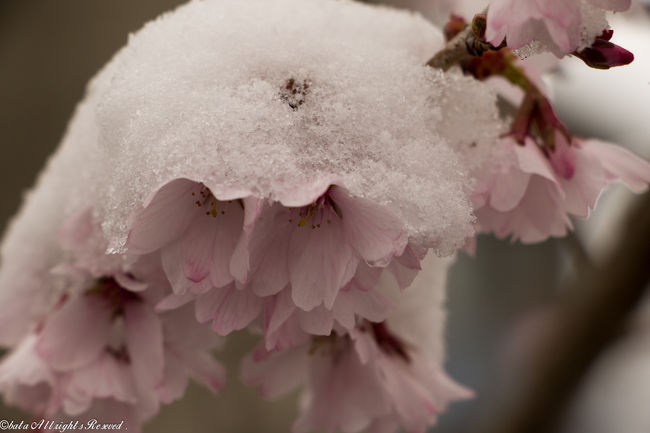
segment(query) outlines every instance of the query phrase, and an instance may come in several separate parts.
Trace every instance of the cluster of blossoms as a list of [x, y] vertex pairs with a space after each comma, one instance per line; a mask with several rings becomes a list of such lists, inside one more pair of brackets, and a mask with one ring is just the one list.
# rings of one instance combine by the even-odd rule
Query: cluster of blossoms
[[[134, 432], [163, 405], [181, 397], [190, 377], [216, 392], [224, 386], [225, 372], [211, 354], [229, 334], [246, 328], [260, 337], [259, 345], [243, 361], [243, 379], [270, 399], [302, 386], [301, 412], [294, 431], [394, 432], [400, 427], [411, 433], [425, 432], [448, 403], [473, 394], [449, 378], [443, 370], [444, 288], [450, 257], [482, 230], [531, 242], [566, 234], [570, 214], [585, 218], [605, 185], [617, 179], [640, 191], [650, 180], [650, 164], [613, 145], [571, 137], [539, 89], [528, 80], [511, 128], [497, 111], [495, 90], [457, 70], [442, 72], [425, 66], [429, 56], [444, 47], [440, 31], [416, 15], [349, 2], [323, 0], [194, 1], [144, 27], [91, 83], [62, 143], [3, 240], [0, 276], [0, 343], [13, 348], [0, 363], [0, 389], [6, 401], [34, 413], [63, 417], [89, 413], [101, 419], [126, 419]], [[515, 61], [502, 49], [500, 67], [493, 67], [489, 53], [462, 69], [477, 78], [499, 74], [514, 81]]]

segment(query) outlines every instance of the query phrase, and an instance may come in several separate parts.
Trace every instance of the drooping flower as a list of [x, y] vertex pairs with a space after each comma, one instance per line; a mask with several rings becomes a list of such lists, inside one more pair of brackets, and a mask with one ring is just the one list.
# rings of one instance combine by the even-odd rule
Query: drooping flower
[[594, 207], [600, 194], [608, 184], [619, 181], [624, 183], [634, 192], [642, 192], [650, 181], [650, 163], [642, 159], [623, 148], [597, 140], [584, 140], [577, 138], [567, 141], [563, 134], [557, 133], [555, 139], [555, 150], [542, 150], [532, 138], [526, 138], [522, 146], [510, 137], [504, 138], [499, 144], [510, 149], [515, 158], [513, 164], [487, 174], [474, 197], [479, 224], [483, 230], [492, 232], [498, 237], [511, 236], [512, 240], [519, 240], [525, 243], [541, 242], [550, 236], [563, 237], [572, 226], [570, 215], [585, 219]]
[[[150, 203], [134, 217], [127, 245], [131, 253], [149, 253], [159, 248], [165, 270], [175, 292], [158, 307], [164, 310], [195, 300], [198, 322], [212, 322], [213, 330], [222, 335], [244, 328], [262, 312], [263, 298], [277, 295], [284, 290], [283, 301], [289, 294], [292, 309], [284, 319], [289, 319], [296, 307], [302, 311], [294, 311], [308, 332], [323, 335], [329, 334], [336, 318], [349, 328], [354, 326], [355, 313], [378, 321], [384, 318], [389, 303], [373, 291], [383, 268], [387, 267], [400, 278], [400, 284], [406, 285], [412, 277], [408, 269], [419, 270], [419, 258], [415, 246], [407, 248], [407, 241], [402, 222], [387, 209], [364, 198], [352, 197], [344, 188], [324, 183], [310, 195], [290, 195], [283, 200], [292, 208], [279, 203], [265, 204], [260, 200], [250, 198], [240, 201], [236, 224], [224, 226], [214, 230], [231, 231], [228, 243], [215, 240], [207, 249], [196, 247], [196, 239], [211, 232], [194, 221], [215, 217], [212, 211], [197, 211], [187, 206], [189, 191], [198, 184], [184, 180], [177, 180], [161, 188]], [[208, 269], [223, 269], [223, 274], [234, 275], [238, 280], [220, 286], [208, 278]], [[186, 269], [194, 270], [196, 261], [204, 264], [204, 286], [195, 286]], [[164, 232], [162, 241], [143, 247], [156, 230]], [[181, 253], [167, 254], [171, 243], [187, 245]], [[205, 193], [214, 209], [218, 200]], [[165, 239], [180, 234], [180, 238], [165, 244]], [[203, 202], [198, 200], [191, 204], [200, 208]]]
[[[322, 429], [329, 432], [340, 430], [347, 432], [372, 431], [395, 431], [400, 426], [408, 432], [422, 432], [435, 423], [436, 417], [450, 401], [469, 397], [471, 393], [451, 381], [441, 369], [444, 313], [439, 309], [444, 296], [444, 280], [449, 261], [428, 257], [423, 264], [423, 270], [400, 299], [399, 305], [385, 322], [374, 323], [358, 319], [355, 327], [347, 332], [342, 328], [326, 337], [301, 338], [298, 345], [268, 351], [262, 344], [244, 360], [244, 380], [249, 384], [258, 386], [265, 397], [274, 398], [300, 385], [306, 386], [302, 398], [301, 415], [294, 425], [294, 432], [304, 432]], [[396, 285], [395, 281], [384, 279], [382, 285]]]
[[241, 192], [227, 192], [217, 198], [212, 191], [200, 183], [185, 179], [176, 179], [159, 188], [144, 205], [143, 209], [135, 214], [132, 219], [127, 245], [129, 254], [141, 255], [159, 251], [164, 269], [175, 293], [182, 294], [189, 292], [196, 294], [204, 293], [210, 289], [223, 287], [234, 281], [229, 269], [232, 255], [241, 233], [244, 215]]
[[60, 279], [63, 285], [59, 301], [50, 313], [33, 325], [31, 333], [0, 363], [0, 392], [4, 393], [8, 401], [35, 413], [53, 416], [57, 414], [79, 415], [99, 406], [119, 406], [131, 413], [132, 429], [140, 428], [137, 424], [158, 413], [160, 403], [168, 403], [183, 395], [189, 376], [215, 391], [223, 387], [225, 376], [222, 368], [208, 353], [215, 346], [214, 335], [197, 324], [191, 309], [186, 308], [163, 314], [156, 313], [154, 306], [170, 289], [159, 263], [152, 254], [137, 259], [105, 255], [106, 242], [90, 211], [85, 210], [76, 214], [64, 223], [60, 231], [59, 241], [65, 253], [52, 278]]
[[304, 311], [309, 311], [321, 305], [331, 311], [340, 290], [350, 283], [361, 263], [366, 263], [373, 267], [386, 267], [394, 257], [402, 255], [406, 246], [407, 238], [401, 221], [387, 209], [367, 199], [352, 196], [342, 187], [325, 185], [325, 190], [318, 192], [316, 197], [301, 202], [293, 198], [292, 208], [276, 202], [263, 211], [250, 236], [247, 248], [240, 250], [243, 257], [237, 258], [245, 263], [236, 276], [241, 283], [249, 285], [255, 293], [261, 296], [273, 295], [290, 285], [293, 302]]

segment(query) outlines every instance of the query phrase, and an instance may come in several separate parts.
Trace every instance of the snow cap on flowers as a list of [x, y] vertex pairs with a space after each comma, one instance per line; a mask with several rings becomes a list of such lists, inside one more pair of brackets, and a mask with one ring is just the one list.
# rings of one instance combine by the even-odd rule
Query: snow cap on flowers
[[459, 84], [440, 72], [423, 66], [441, 44], [440, 32], [417, 15], [345, 1], [300, 0], [242, 1], [195, 1], [151, 23], [131, 37], [128, 46], [114, 59], [115, 67], [99, 78], [112, 83], [98, 103], [99, 142], [105, 152], [105, 163], [112, 168], [106, 179], [111, 185], [102, 201], [106, 217], [104, 226], [112, 251], [124, 251], [130, 215], [142, 207], [157, 190], [175, 179], [184, 178], [203, 183], [219, 201], [250, 196], [279, 201], [285, 205], [304, 206], [317, 199], [331, 183], [347, 189], [351, 196], [365, 198], [387, 207], [400, 218], [408, 235], [428, 242], [442, 254], [452, 253], [472, 231], [470, 206], [463, 188], [466, 178], [462, 166], [438, 130], [442, 113], [452, 102], [441, 97], [445, 88]]
[[97, 129], [94, 112], [97, 102], [96, 97], [106, 83], [91, 82], [88, 87], [88, 95], [85, 101], [79, 104], [70, 122], [65, 136], [58, 149], [51, 157], [32, 190], [27, 193], [19, 213], [11, 221], [4, 235], [0, 249], [0, 345], [15, 345], [29, 330], [31, 325], [49, 311], [60, 295], [60, 290], [52, 276], [51, 269], [59, 264], [64, 253], [59, 236], [59, 230], [66, 219], [96, 203], [101, 185], [105, 184], [102, 174], [103, 167], [97, 142]]

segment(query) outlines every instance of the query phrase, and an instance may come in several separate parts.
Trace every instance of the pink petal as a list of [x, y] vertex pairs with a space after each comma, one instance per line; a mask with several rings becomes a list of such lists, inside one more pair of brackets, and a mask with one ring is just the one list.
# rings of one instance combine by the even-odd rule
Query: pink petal
[[565, 211], [582, 218], [586, 218], [589, 214], [590, 210], [594, 208], [597, 200], [606, 183], [605, 175], [599, 162], [594, 158], [582, 151], [576, 151], [576, 158], [574, 175], [569, 179], [560, 179], [561, 185], [565, 193], [564, 202]]
[[187, 371], [181, 360], [172, 352], [165, 353], [165, 362], [163, 379], [158, 389], [158, 396], [161, 402], [168, 404], [181, 398], [184, 394], [189, 381], [189, 376]]
[[130, 231], [127, 243], [129, 253], [136, 254], [144, 254], [152, 252], [177, 238], [185, 231], [196, 212], [195, 196], [192, 196], [192, 192], [197, 193], [201, 188], [199, 183], [184, 179], [176, 179], [163, 186], [154, 193], [152, 197], [145, 202], [144, 208], [136, 213], [130, 222]]
[[566, 235], [567, 228], [572, 226], [564, 210], [564, 204], [556, 185], [538, 176], [532, 176], [526, 195], [519, 206], [509, 212], [501, 213], [485, 207], [475, 211], [481, 226], [485, 229], [494, 231], [495, 235], [500, 238], [511, 235], [513, 240], [519, 239], [524, 243], [531, 243], [540, 242], [551, 236], [561, 237]]
[[76, 400], [85, 398], [112, 398], [116, 400], [128, 403], [136, 403], [138, 399], [133, 377], [128, 363], [116, 360], [112, 355], [107, 352], [103, 352], [101, 356], [94, 362], [87, 366], [76, 371], [72, 374], [72, 378], [68, 386], [68, 393]]
[[195, 283], [199, 283], [209, 276], [213, 259], [212, 254], [215, 244], [215, 238], [218, 232], [219, 223], [211, 216], [203, 214], [196, 214], [182, 238], [182, 268], [184, 276], [189, 280]]
[[313, 357], [311, 371], [311, 379], [313, 399], [306, 411], [301, 414], [294, 427], [298, 431], [314, 430], [356, 432], [363, 430], [369, 426], [372, 420], [390, 413], [390, 404], [388, 397], [381, 384], [379, 376], [372, 365], [368, 366], [361, 363], [356, 353], [352, 347], [344, 348], [342, 353], [337, 356], [336, 363], [331, 357], [324, 354], [317, 354]]
[[289, 282], [288, 256], [289, 242], [292, 226], [289, 221], [290, 215], [286, 209], [278, 205], [268, 210], [260, 216], [257, 228], [251, 239], [250, 245], [251, 273], [249, 280], [249, 288], [259, 296], [269, 296], [277, 293], [285, 287]]
[[557, 184], [558, 183], [557, 179], [549, 162], [535, 143], [531, 140], [527, 140], [524, 146], [515, 145], [514, 148], [518, 161], [520, 169], [526, 173], [535, 174]]
[[183, 269], [183, 240], [182, 238], [165, 246], [161, 252], [161, 260], [163, 269], [175, 294], [180, 295], [184, 295], [189, 292], [193, 294], [199, 294], [204, 293], [212, 288], [212, 283], [207, 277], [197, 283], [187, 278]]
[[215, 393], [224, 387], [226, 382], [226, 371], [222, 365], [218, 362], [208, 353], [199, 353], [193, 356], [188, 356], [185, 360], [186, 365], [192, 378], [199, 383]]
[[252, 237], [260, 215], [265, 207], [265, 201], [252, 197], [247, 197], [243, 200], [244, 208], [244, 219], [242, 231], [242, 235], [239, 239], [232, 256], [230, 266], [230, 274], [238, 281], [242, 283], [246, 283], [250, 268], [249, 245], [251, 237]]
[[399, 417], [401, 426], [408, 432], [425, 432], [428, 426], [432, 424], [435, 420], [435, 416], [440, 408], [435, 407], [435, 403], [421, 382], [411, 376], [407, 370], [407, 365], [400, 358], [381, 357], [378, 362], [385, 384], [386, 391], [390, 394], [392, 403]]
[[96, 360], [103, 351], [109, 340], [112, 326], [111, 306], [103, 299], [96, 295], [81, 295], [70, 300], [58, 311], [50, 317], [38, 339], [37, 352], [54, 370], [67, 371], [80, 368]]
[[407, 237], [404, 232], [402, 222], [389, 210], [369, 200], [359, 197], [352, 197], [341, 187], [333, 186], [328, 193], [341, 211], [344, 231], [347, 240], [351, 245], [361, 256], [366, 261], [377, 266], [385, 267], [395, 255], [401, 255], [407, 243]]
[[497, 211], [503, 212], [510, 211], [519, 204], [525, 193], [531, 175], [517, 169], [512, 169], [505, 173], [500, 173], [495, 176], [494, 184], [490, 192], [489, 205]]
[[149, 283], [142, 281], [136, 280], [136, 279], [124, 273], [119, 272], [113, 275], [118, 285], [133, 292], [141, 292], [147, 289]]
[[6, 385], [13, 382], [28, 386], [34, 386], [40, 382], [48, 383], [52, 385], [54, 381], [54, 377], [47, 365], [36, 353], [37, 336], [33, 333], [25, 337], [22, 342], [1, 360], [0, 367], [0, 388], [6, 389]]
[[167, 296], [160, 301], [156, 304], [155, 309], [158, 312], [163, 312], [175, 309], [187, 304], [195, 299], [195, 295], [191, 293], [186, 293], [182, 295], [171, 294]]
[[268, 333], [272, 333], [278, 330], [281, 325], [289, 318], [296, 308], [291, 297], [291, 290], [287, 288], [271, 298], [267, 298], [266, 309], [265, 314], [266, 318], [265, 322], [265, 331]]
[[302, 344], [306, 335], [299, 323], [296, 313], [296, 307], [291, 297], [291, 289], [288, 287], [276, 295], [271, 297], [265, 298], [265, 318], [264, 322], [265, 328], [265, 341], [266, 349], [271, 350], [282, 350]]
[[334, 318], [331, 311], [326, 309], [321, 305], [308, 312], [298, 310], [297, 312], [301, 328], [306, 332], [313, 335], [330, 335], [334, 324]]
[[361, 262], [357, 268], [354, 277], [351, 282], [353, 286], [360, 290], [365, 291], [371, 290], [377, 286], [380, 277], [383, 270], [382, 268], [368, 266], [365, 262]]
[[571, 35], [567, 28], [567, 26], [559, 22], [555, 19], [545, 19], [544, 23], [550, 36], [553, 41], [562, 52], [567, 54], [578, 48], [571, 42], [576, 39], [577, 34]]
[[555, 148], [549, 152], [549, 158], [552, 167], [560, 179], [571, 179], [574, 175], [576, 168], [576, 163], [577, 153], [575, 147], [568, 142], [562, 133], [558, 130], [555, 131]]
[[239, 239], [242, 234], [242, 230], [244, 219], [244, 210], [238, 200], [225, 206], [222, 212], [226, 212], [214, 218], [217, 220], [214, 230], [216, 230], [211, 258], [210, 280], [214, 287], [222, 287], [233, 281], [233, 277], [230, 272], [230, 265], [232, 257]]
[[151, 308], [141, 302], [129, 302], [124, 308], [125, 340], [131, 362], [131, 366], [137, 382], [141, 384], [144, 389], [150, 391], [162, 381], [164, 365], [163, 336], [162, 326], [160, 318]]
[[331, 223], [317, 229], [306, 227], [296, 227], [291, 235], [289, 251], [289, 269], [293, 300], [298, 307], [306, 311], [309, 311], [324, 302], [326, 308], [331, 308], [338, 292], [354, 276], [349, 274], [351, 264], [356, 268], [359, 259], [355, 257], [352, 250], [346, 241], [339, 218], [332, 218]]
[[386, 319], [394, 307], [394, 303], [387, 297], [383, 295], [377, 290], [363, 291], [352, 289], [345, 291], [341, 291], [337, 297], [333, 309], [334, 318], [346, 329], [351, 329], [356, 325], [355, 317], [358, 316], [373, 322], [380, 322]]
[[212, 329], [218, 334], [224, 336], [233, 331], [243, 329], [258, 316], [262, 309], [263, 303], [262, 299], [247, 290], [238, 290], [232, 284], [225, 287], [211, 290], [211, 291], [198, 297], [196, 303], [196, 315], [199, 322], [204, 323], [208, 321], [212, 321]]
[[609, 181], [620, 181], [627, 185], [634, 193], [642, 193], [650, 182], [650, 163], [622, 147], [596, 140], [587, 140], [582, 143], [583, 151], [588, 153], [599, 160]]

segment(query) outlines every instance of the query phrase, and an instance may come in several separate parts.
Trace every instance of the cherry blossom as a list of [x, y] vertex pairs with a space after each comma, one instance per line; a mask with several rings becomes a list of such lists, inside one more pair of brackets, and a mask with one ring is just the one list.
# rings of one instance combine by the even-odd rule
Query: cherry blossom
[[[437, 309], [444, 297], [445, 272], [450, 261], [430, 257], [425, 260], [422, 272], [400, 299], [400, 304], [384, 322], [357, 320], [354, 328], [347, 330], [340, 328], [328, 336], [311, 337], [305, 332], [291, 346], [266, 349], [263, 343], [243, 361], [243, 379], [249, 384], [257, 386], [265, 398], [276, 398], [298, 386], [306, 386], [302, 396], [301, 414], [294, 426], [294, 432], [306, 432], [321, 429], [330, 432], [340, 430], [345, 432], [374, 431], [395, 431], [400, 426], [408, 432], [423, 432], [435, 422], [438, 413], [451, 401], [471, 397], [471, 392], [453, 382], [441, 369], [442, 349], [439, 339], [441, 335], [443, 316]], [[394, 280], [384, 279], [380, 285], [398, 289]]]
[[479, 224], [483, 230], [493, 232], [498, 237], [511, 236], [512, 240], [520, 240], [525, 243], [541, 242], [551, 236], [558, 237], [566, 235], [568, 229], [572, 228], [571, 215], [582, 218], [588, 217], [602, 191], [608, 184], [619, 181], [624, 183], [634, 192], [642, 192], [650, 181], [650, 163], [642, 159], [621, 147], [597, 140], [584, 140], [574, 137], [570, 143], [559, 132], [555, 139], [556, 147], [553, 151], [542, 150], [530, 137], [521, 146], [511, 136], [498, 143], [509, 148], [516, 159], [511, 167], [498, 169], [486, 177], [474, 197]]
[[[597, 29], [595, 34], [587, 41], [581, 40], [584, 26], [588, 25], [584, 20], [585, 13], [584, 6], [580, 0], [560, 1], [518, 0], [496, 0], [491, 3], [487, 13], [488, 21], [486, 31], [486, 40], [496, 46], [500, 45], [506, 38], [509, 49], [518, 49], [534, 41], [540, 42], [546, 46], [559, 57], [591, 45], [595, 37], [599, 35], [603, 28]], [[589, 6], [607, 10], [618, 11], [627, 10], [630, 6], [630, 0], [587, 0]]]

